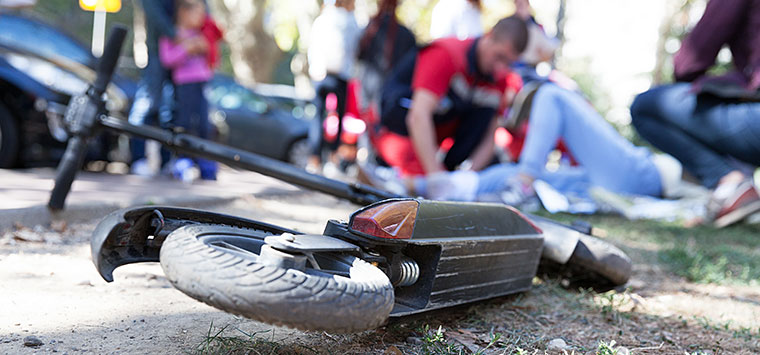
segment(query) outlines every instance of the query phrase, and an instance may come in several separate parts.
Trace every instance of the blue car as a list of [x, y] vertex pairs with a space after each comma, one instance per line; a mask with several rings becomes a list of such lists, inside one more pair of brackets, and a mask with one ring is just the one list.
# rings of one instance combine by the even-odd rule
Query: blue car
[[218, 141], [227, 145], [290, 163], [300, 167], [305, 167], [309, 154], [307, 139], [310, 122], [316, 114], [316, 108], [311, 102], [296, 98], [292, 91], [292, 87], [284, 86], [260, 85], [252, 89], [241, 85], [228, 76], [217, 74], [205, 89], [210, 106], [210, 121], [215, 127], [218, 133]]
[[[85, 45], [58, 29], [39, 21], [21, 16], [0, 13], [0, 168], [6, 168], [54, 164], [63, 153], [68, 135], [62, 124], [62, 116], [71, 96], [84, 92], [94, 77], [96, 59]], [[109, 108], [114, 116], [126, 118], [136, 87], [134, 82], [116, 75], [108, 88]], [[92, 159], [106, 159], [115, 136], [104, 135], [92, 144], [88, 157]]]
[[[0, 132], [0, 168], [26, 167], [44, 165], [55, 165], [62, 155], [68, 135], [62, 123], [63, 116], [70, 97], [85, 91], [95, 75], [96, 58], [91, 54], [89, 48], [59, 29], [36, 20], [22, 16], [0, 13]], [[315, 106], [308, 101], [295, 98], [292, 87], [264, 85], [251, 89], [239, 84], [229, 76], [219, 74], [207, 85], [206, 94], [209, 101], [210, 121], [216, 129], [218, 142], [304, 167], [309, 153], [306, 139], [310, 120], [316, 113]], [[116, 74], [107, 91], [109, 113], [126, 120], [136, 89], [135, 81]], [[93, 142], [88, 153], [88, 160], [113, 160], [113, 153], [119, 153], [116, 147], [117, 136], [106, 132]]]

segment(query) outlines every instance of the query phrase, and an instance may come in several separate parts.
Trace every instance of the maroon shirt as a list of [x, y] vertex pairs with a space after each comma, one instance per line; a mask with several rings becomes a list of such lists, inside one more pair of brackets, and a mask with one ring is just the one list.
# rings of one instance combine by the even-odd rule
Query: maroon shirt
[[724, 44], [728, 45], [732, 54], [735, 70], [721, 77], [715, 79], [732, 82], [755, 91], [760, 85], [760, 0], [710, 0], [701, 19], [683, 42], [680, 50], [674, 57], [674, 74], [677, 81], [702, 81], [704, 73], [714, 64], [718, 53]]

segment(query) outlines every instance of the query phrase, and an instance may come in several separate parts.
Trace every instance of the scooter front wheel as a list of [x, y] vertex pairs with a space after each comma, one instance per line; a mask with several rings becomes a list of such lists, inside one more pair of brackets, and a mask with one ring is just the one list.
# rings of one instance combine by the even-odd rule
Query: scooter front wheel
[[[375, 328], [385, 323], [393, 306], [393, 287], [385, 274], [374, 266], [356, 257], [339, 253], [322, 252], [312, 255], [318, 267], [312, 265], [300, 269], [274, 265], [262, 257], [262, 253], [273, 253], [272, 249], [263, 242], [267, 234], [260, 231], [217, 225], [193, 225], [179, 228], [170, 234], [161, 247], [160, 262], [165, 274], [174, 286], [191, 297], [225, 311], [263, 322], [306, 330], [317, 330], [333, 332], [353, 332]], [[282, 254], [287, 259], [289, 254], [273, 251]]]

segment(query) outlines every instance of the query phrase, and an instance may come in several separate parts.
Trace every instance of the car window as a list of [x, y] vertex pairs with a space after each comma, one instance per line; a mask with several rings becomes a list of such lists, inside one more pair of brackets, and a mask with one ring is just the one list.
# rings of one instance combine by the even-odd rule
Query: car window
[[238, 110], [243, 109], [252, 111], [260, 114], [266, 112], [269, 106], [266, 100], [262, 97], [254, 93], [249, 89], [229, 80], [218, 80], [214, 79], [208, 86], [206, 92], [207, 98], [211, 104], [223, 109], [230, 110]]
[[87, 65], [92, 65], [93, 57], [89, 51], [73, 39], [52, 27], [38, 22], [15, 16], [0, 15], [0, 42], [9, 46], [18, 48], [46, 57], [65, 57], [80, 63]]

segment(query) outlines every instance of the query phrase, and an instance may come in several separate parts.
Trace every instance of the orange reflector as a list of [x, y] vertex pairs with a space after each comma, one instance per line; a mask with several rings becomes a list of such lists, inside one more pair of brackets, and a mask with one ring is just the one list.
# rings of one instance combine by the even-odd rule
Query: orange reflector
[[411, 239], [419, 205], [417, 201], [409, 200], [411, 201], [398, 201], [381, 204], [364, 210], [353, 216], [351, 223], [349, 228], [353, 231], [364, 233], [371, 236], [390, 239]]

